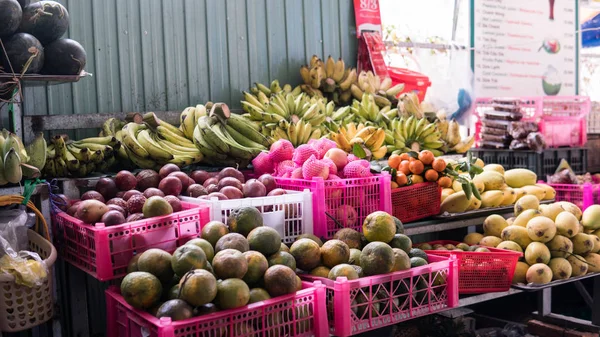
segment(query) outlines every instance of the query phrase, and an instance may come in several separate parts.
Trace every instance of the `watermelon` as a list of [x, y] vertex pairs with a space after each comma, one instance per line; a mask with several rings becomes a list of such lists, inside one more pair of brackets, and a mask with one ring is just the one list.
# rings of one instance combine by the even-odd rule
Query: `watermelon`
[[86, 53], [83, 47], [76, 41], [69, 39], [59, 39], [45, 46], [45, 61], [43, 71], [44, 74], [64, 75], [78, 75], [84, 68], [86, 64]]
[[23, 16], [19, 31], [33, 35], [44, 45], [48, 44], [63, 36], [67, 30], [69, 25], [69, 14], [65, 7], [59, 3], [54, 1], [39, 1], [27, 5], [23, 10]]
[[0, 37], [7, 37], [15, 33], [19, 27], [22, 17], [22, 10], [19, 4], [16, 0], [0, 0]]
[[6, 72], [12, 72], [10, 65], [12, 65], [12, 69], [16, 73], [21, 73], [31, 57], [32, 60], [25, 73], [39, 73], [44, 63], [44, 49], [41, 43], [32, 35], [25, 33], [18, 33], [11, 36], [10, 38], [3, 40], [4, 45], [8, 58], [2, 58], [4, 68]]

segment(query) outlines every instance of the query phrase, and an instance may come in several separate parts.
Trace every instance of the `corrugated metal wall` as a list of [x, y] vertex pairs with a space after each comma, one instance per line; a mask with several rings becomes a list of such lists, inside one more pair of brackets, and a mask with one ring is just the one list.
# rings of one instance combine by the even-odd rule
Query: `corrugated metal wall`
[[69, 9], [71, 20], [68, 36], [80, 42], [86, 48], [88, 59], [86, 70], [94, 75], [77, 83], [25, 89], [25, 115], [109, 113], [114, 112], [179, 110], [208, 100], [225, 102], [238, 108], [242, 90], [247, 90], [254, 81], [265, 83], [276, 78], [283, 83], [300, 83], [298, 68], [314, 54], [342, 58], [353, 66], [356, 62], [356, 35], [352, 0], [58, 0]]

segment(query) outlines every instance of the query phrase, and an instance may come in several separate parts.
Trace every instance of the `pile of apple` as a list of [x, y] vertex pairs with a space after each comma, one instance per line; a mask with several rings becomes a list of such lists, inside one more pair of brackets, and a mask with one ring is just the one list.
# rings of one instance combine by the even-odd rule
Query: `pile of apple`
[[367, 160], [363, 160], [338, 148], [335, 142], [328, 139], [311, 139], [308, 144], [304, 144], [295, 149], [289, 140], [280, 139], [272, 144], [269, 151], [260, 153], [252, 162], [256, 174], [272, 174], [277, 177], [311, 180], [315, 177], [320, 177], [326, 180], [334, 180], [346, 178], [360, 178], [373, 176], [370, 170], [370, 164]]

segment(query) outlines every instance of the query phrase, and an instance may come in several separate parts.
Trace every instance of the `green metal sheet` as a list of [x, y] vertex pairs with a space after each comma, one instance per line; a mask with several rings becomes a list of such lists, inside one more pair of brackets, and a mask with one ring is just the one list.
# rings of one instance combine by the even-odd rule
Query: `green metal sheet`
[[343, 57], [348, 65], [355, 65], [357, 45], [352, 0], [60, 0], [70, 11], [71, 22], [68, 37], [78, 40], [86, 48], [88, 59], [86, 70], [94, 75], [77, 83], [45, 87], [25, 88], [25, 115], [78, 114], [141, 111], [158, 111], [181, 110], [188, 106], [210, 101], [223, 101], [235, 108], [240, 108], [241, 91], [246, 90], [255, 82], [267, 83], [276, 78], [283, 84], [288, 83], [295, 85], [300, 83], [299, 66], [307, 63], [312, 55]]

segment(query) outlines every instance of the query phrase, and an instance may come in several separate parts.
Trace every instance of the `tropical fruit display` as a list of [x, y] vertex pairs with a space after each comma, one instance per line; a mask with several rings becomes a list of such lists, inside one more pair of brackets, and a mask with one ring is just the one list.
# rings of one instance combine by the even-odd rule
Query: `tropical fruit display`
[[[121, 293], [127, 302], [135, 308], [148, 311], [157, 317], [169, 317], [173, 320], [181, 320], [229, 309], [239, 308], [252, 303], [288, 294], [292, 294], [301, 289], [301, 285], [294, 269], [270, 257], [284, 252], [279, 233], [274, 229], [262, 226], [262, 217], [252, 215], [253, 206], [239, 209], [229, 217], [227, 224], [216, 221], [210, 222], [203, 226], [200, 237], [191, 240], [179, 247], [172, 253], [159, 249], [150, 249], [136, 255], [129, 264], [128, 271], [121, 284]], [[294, 255], [286, 253], [291, 260], [295, 262]]]
[[[518, 263], [512, 283], [540, 285], [549, 283], [552, 281], [566, 279], [598, 271], [597, 266], [600, 248], [600, 231], [596, 231], [600, 223], [600, 207], [591, 207], [582, 212], [576, 205], [568, 202], [557, 202], [550, 204], [539, 204], [538, 196], [530, 195], [524, 195], [515, 206], [515, 217], [507, 219], [499, 215], [489, 215], [483, 223], [483, 234], [471, 233], [464, 238], [465, 243], [510, 250], [523, 253], [522, 261]], [[527, 181], [518, 180], [521, 188], [534, 185], [526, 185]], [[445, 249], [443, 246], [433, 249]]]
[[46, 141], [40, 133], [31, 144], [25, 147], [21, 139], [15, 134], [3, 129], [0, 133], [0, 186], [11, 184], [19, 184], [23, 178], [37, 178], [41, 176], [41, 171], [44, 167], [46, 160]]
[[424, 182], [436, 182], [441, 188], [448, 188], [452, 186], [455, 177], [450, 173], [452, 168], [447, 166], [446, 161], [442, 158], [435, 158], [434, 154], [428, 150], [424, 150], [418, 153], [414, 152], [403, 153], [399, 155], [393, 154], [388, 158], [387, 162], [388, 166], [383, 169], [390, 172], [392, 179], [392, 188], [396, 188]]

